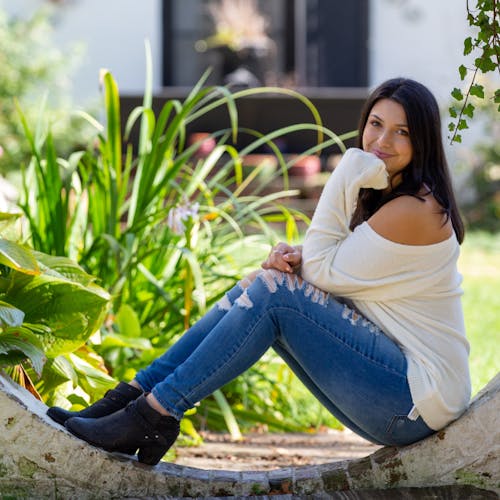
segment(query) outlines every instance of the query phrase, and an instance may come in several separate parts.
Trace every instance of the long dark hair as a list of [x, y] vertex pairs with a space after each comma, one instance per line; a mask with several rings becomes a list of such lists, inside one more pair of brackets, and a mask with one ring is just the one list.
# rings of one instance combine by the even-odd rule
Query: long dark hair
[[453, 191], [449, 170], [444, 151], [441, 133], [441, 123], [438, 105], [434, 96], [425, 86], [413, 80], [404, 78], [396, 78], [384, 82], [371, 93], [364, 106], [360, 117], [357, 146], [362, 149], [362, 135], [370, 113], [376, 102], [386, 97], [400, 104], [405, 110], [413, 153], [412, 161], [402, 172], [402, 182], [389, 193], [384, 195], [380, 190], [362, 189], [359, 195], [356, 209], [351, 220], [351, 230], [367, 219], [384, 204], [400, 195], [410, 195], [419, 198], [418, 194], [422, 187], [426, 186], [441, 206], [447, 220], [450, 218], [459, 243], [463, 241], [464, 229]]

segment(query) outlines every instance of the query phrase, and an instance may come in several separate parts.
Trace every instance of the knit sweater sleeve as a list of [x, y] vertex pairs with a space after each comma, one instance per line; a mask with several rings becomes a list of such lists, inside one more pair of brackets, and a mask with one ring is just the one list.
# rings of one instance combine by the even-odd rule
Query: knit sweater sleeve
[[384, 189], [388, 184], [388, 176], [384, 162], [374, 155], [353, 147], [347, 151], [327, 182], [318, 202], [311, 224], [306, 234], [303, 246], [302, 264], [301, 273], [306, 280], [324, 290], [333, 292], [332, 287], [333, 280], [334, 260], [339, 249], [351, 232], [349, 226], [356, 204], [360, 189], [365, 188]]

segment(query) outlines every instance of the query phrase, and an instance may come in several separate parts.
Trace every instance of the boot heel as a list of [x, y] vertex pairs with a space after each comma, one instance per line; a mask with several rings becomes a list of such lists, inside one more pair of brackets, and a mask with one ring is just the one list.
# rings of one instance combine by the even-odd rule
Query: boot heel
[[169, 448], [163, 445], [148, 445], [140, 448], [138, 452], [138, 461], [145, 464], [150, 465], [155, 465], [158, 463], [168, 450]]

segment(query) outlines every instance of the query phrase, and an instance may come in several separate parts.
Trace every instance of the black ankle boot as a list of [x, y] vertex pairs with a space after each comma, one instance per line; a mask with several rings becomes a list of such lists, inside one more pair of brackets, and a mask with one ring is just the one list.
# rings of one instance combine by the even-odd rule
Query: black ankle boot
[[68, 430], [76, 436], [95, 446], [101, 447], [107, 451], [115, 451], [128, 454], [135, 454], [138, 448], [138, 461], [150, 465], [156, 465], [176, 440], [180, 430], [180, 422], [173, 417], [162, 415], [150, 406], [146, 400], [147, 396], [143, 395], [137, 399], [129, 403], [125, 408], [110, 415], [95, 419], [75, 417], [66, 421], [65, 425]]
[[138, 398], [143, 392], [143, 391], [121, 381], [115, 388], [107, 391], [104, 397], [85, 409], [75, 412], [69, 411], [59, 407], [52, 407], [47, 410], [47, 415], [60, 424], [64, 425], [67, 420], [72, 417], [97, 418], [111, 414], [125, 407], [129, 402]]

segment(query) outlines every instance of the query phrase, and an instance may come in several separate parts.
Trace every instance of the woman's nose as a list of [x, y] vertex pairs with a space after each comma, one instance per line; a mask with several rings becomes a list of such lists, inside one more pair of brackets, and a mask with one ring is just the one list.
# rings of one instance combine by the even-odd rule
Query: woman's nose
[[383, 131], [381, 131], [379, 135], [377, 140], [380, 145], [383, 146], [389, 146], [391, 142], [390, 135], [389, 131], [385, 130]]

